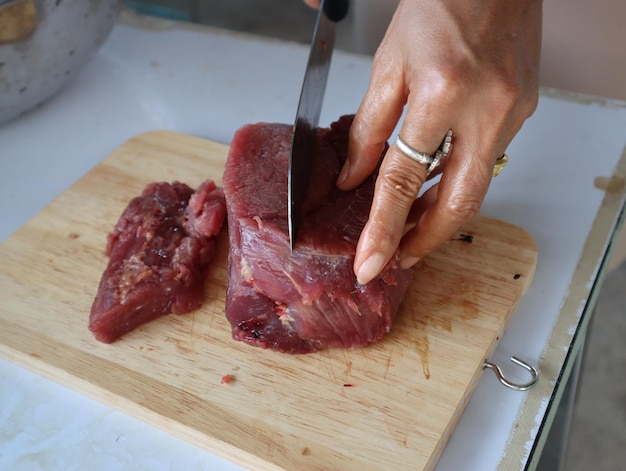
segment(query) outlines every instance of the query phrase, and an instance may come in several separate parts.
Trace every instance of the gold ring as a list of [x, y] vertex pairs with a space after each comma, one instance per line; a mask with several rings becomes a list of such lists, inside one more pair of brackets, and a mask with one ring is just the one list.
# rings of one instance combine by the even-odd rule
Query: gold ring
[[501, 157], [497, 159], [493, 168], [493, 171], [492, 176], [495, 177], [499, 175], [507, 164], [509, 159], [506, 153], [503, 153]]

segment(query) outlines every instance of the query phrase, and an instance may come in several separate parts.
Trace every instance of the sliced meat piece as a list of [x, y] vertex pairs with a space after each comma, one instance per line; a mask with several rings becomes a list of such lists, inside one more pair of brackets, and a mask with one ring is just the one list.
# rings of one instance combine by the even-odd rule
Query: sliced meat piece
[[331, 347], [357, 348], [378, 340], [389, 331], [403, 296], [412, 279], [412, 270], [399, 270], [394, 259], [386, 267], [380, 276], [364, 286], [357, 283], [352, 269], [357, 241], [368, 216], [373, 196], [375, 177], [370, 178], [355, 191], [343, 192], [335, 188], [336, 179], [347, 154], [348, 130], [353, 118], [347, 115], [327, 129], [318, 130], [315, 157], [310, 179], [308, 199], [293, 253], [290, 252], [287, 224], [287, 171], [292, 132], [292, 125], [262, 123], [245, 126], [238, 130], [232, 141], [223, 180], [227, 207], [230, 243], [226, 316], [231, 325], [234, 338], [253, 345], [290, 353], [304, 353]]
[[220, 231], [225, 218], [225, 204], [222, 190], [209, 180], [204, 182], [196, 191], [182, 183], [154, 183], [147, 186], [140, 196], [131, 201], [108, 237], [106, 252], [110, 259], [101, 279], [98, 291], [92, 306], [88, 327], [99, 341], [110, 343], [142, 324], [169, 313], [183, 314], [199, 308], [203, 301], [203, 289], [207, 268], [214, 255], [216, 243], [215, 237]]

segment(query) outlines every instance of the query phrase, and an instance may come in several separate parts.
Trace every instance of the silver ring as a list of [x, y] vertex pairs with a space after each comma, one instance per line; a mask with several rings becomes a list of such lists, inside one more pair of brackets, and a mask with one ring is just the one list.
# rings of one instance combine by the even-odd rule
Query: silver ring
[[442, 158], [448, 155], [451, 148], [452, 136], [452, 129], [448, 130], [444, 139], [438, 149], [435, 153], [434, 156], [423, 152], [418, 151], [410, 146], [398, 135], [395, 142], [398, 148], [404, 155], [421, 164], [428, 166], [427, 172], [427, 176], [438, 166]]

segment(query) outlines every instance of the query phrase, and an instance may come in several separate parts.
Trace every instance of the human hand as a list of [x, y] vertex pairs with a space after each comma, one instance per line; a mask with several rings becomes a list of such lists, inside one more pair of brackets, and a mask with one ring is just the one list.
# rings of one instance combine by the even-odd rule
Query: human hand
[[[503, 1], [499, 0], [470, 1], [466, 0], [401, 0], [383, 40], [374, 57], [370, 86], [359, 108], [350, 131], [349, 156], [336, 185], [345, 190], [356, 187], [375, 170], [384, 145], [397, 125], [406, 103], [407, 107], [400, 134], [407, 144], [418, 151], [434, 154], [449, 129], [453, 130], [452, 149], [438, 169], [442, 174], [440, 182], [416, 199], [427, 176], [427, 168], [403, 154], [395, 143], [390, 146], [380, 167], [374, 198], [368, 221], [360, 237], [353, 266], [359, 282], [365, 285], [380, 272], [399, 248], [399, 266], [407, 269], [450, 237], [465, 222], [478, 212], [491, 181], [494, 164], [536, 107], [538, 99], [538, 73], [541, 38], [542, 1], [538, 0]], [[307, 4], [320, 3], [313, 0], [305, 0]]]

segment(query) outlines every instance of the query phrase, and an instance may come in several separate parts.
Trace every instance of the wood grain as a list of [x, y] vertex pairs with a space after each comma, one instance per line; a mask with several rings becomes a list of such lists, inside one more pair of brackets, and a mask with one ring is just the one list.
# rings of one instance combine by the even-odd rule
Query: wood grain
[[[420, 263], [414, 283], [405, 298], [391, 333], [378, 343], [360, 350], [335, 349], [313, 354], [291, 356], [255, 348], [233, 341], [224, 313], [228, 235], [221, 234], [219, 254], [206, 283], [206, 302], [200, 310], [183, 316], [169, 315], [140, 328], [110, 346], [96, 342], [87, 328], [90, 307], [107, 260], [104, 254], [106, 236], [127, 204], [148, 182], [180, 180], [194, 186], [209, 177], [220, 183], [228, 147], [201, 139], [165, 131], [145, 133], [127, 142], [0, 245], [0, 353], [6, 358], [246, 467], [264, 470], [375, 470], [432, 470], [482, 373], [482, 362], [492, 354], [533, 275], [537, 255], [535, 241], [526, 231], [502, 221], [478, 215], [444, 246]], [[231, 383], [222, 384], [223, 375], [232, 375]], [[471, 243], [462, 234], [473, 235]]]

